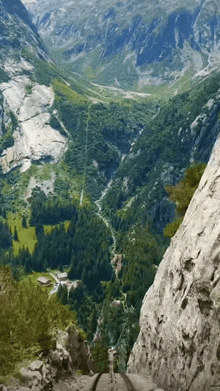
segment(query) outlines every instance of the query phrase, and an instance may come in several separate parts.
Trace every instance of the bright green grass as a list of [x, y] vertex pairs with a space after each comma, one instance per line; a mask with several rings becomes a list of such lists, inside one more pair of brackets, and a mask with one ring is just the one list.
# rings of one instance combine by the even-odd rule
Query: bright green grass
[[[15, 226], [18, 234], [18, 241], [13, 240], [12, 244], [13, 248], [13, 252], [15, 256], [19, 254], [19, 251], [23, 248], [27, 248], [31, 254], [33, 253], [35, 246], [37, 242], [37, 238], [35, 230], [35, 227], [30, 226], [26, 228], [22, 228], [22, 221], [21, 217], [17, 214], [8, 213], [7, 216], [7, 223], [12, 233], [13, 236], [14, 234]], [[51, 232], [54, 228], [59, 226], [59, 224], [55, 225], [44, 225], [44, 233], [47, 234]], [[65, 220], [64, 225], [66, 232], [69, 227], [70, 223], [70, 221], [66, 221]]]
[[[31, 274], [27, 275], [27, 276], [24, 280], [30, 279], [31, 281], [32, 282], [37, 285], [39, 284], [37, 280], [40, 277], [44, 277], [51, 280], [52, 284], [51, 286], [45, 287], [41, 287], [44, 289], [48, 290], [49, 293], [52, 288], [53, 288], [53, 284], [56, 282], [54, 278], [51, 276], [49, 272], [34, 272]], [[54, 272], [52, 271], [51, 271], [52, 273]]]
[[35, 227], [31, 227], [25, 228], [22, 227], [22, 221], [21, 217], [17, 214], [8, 213], [7, 216], [7, 223], [10, 229], [11, 229], [12, 235], [14, 234], [15, 226], [18, 234], [18, 241], [13, 240], [13, 252], [15, 256], [18, 255], [19, 251], [23, 248], [27, 248], [31, 254], [32, 253], [33, 253], [37, 240], [35, 229]]
[[74, 103], [81, 104], [85, 104], [87, 101], [88, 100], [65, 84], [57, 80], [54, 80], [53, 83], [53, 87], [56, 93], [57, 91], [58, 95], [60, 93], [65, 96], [68, 101]]
[[[45, 234], [49, 234], [54, 228], [59, 226], [59, 224], [55, 225], [44, 225], [44, 232]], [[66, 231], [67, 231], [70, 225], [70, 221], [64, 221], [64, 226]]]

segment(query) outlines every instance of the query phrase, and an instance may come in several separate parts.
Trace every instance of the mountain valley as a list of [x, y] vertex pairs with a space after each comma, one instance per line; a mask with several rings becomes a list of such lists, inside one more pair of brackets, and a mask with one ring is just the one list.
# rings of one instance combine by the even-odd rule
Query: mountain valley
[[218, 1], [209, 1], [197, 0], [193, 2], [187, 1], [183, 4], [179, 0], [171, 1], [140, 1], [132, 0], [120, 1], [116, 0], [92, 1], [85, 0], [80, 2], [52, 0], [47, 2], [42, 0], [32, 1], [24, 1], [41, 36], [53, 55], [67, 68], [87, 78], [96, 83], [112, 86], [149, 92], [155, 86], [161, 86], [167, 83], [174, 84], [186, 77], [190, 78], [196, 74], [209, 72], [213, 69], [218, 68], [219, 56], [218, 52], [220, 11]]
[[[202, 1], [186, 1], [184, 7], [177, 1], [138, 1], [112, 1], [84, 0], [79, 3], [68, 0], [32, 1], [0, 0], [0, 162], [1, 166], [0, 179], [0, 276], [9, 265], [21, 292], [25, 292], [23, 282], [37, 274], [52, 271], [67, 271], [69, 279], [81, 282], [71, 293], [62, 285], [58, 291], [59, 302], [76, 314], [76, 325], [90, 346], [97, 371], [106, 370], [108, 365], [107, 350], [112, 345], [118, 349], [118, 368], [124, 372], [134, 343], [139, 338], [129, 361], [129, 368], [141, 372], [142, 355], [146, 352], [156, 360], [158, 349], [141, 348], [146, 331], [142, 322], [139, 330], [139, 316], [145, 294], [152, 284], [157, 270], [156, 287], [160, 286], [160, 263], [174, 233], [165, 235], [171, 222], [181, 221], [208, 161], [219, 134], [220, 86], [219, 57], [220, 11], [218, 2]], [[23, 341], [17, 348], [11, 331], [0, 346], [0, 379], [8, 370], [8, 361], [2, 358], [1, 351], [7, 352], [8, 344], [12, 341], [11, 357], [16, 357], [15, 367], [24, 351], [24, 358], [31, 354]], [[177, 381], [166, 380], [160, 373], [160, 385], [171, 391], [177, 386]], [[183, 202], [184, 214], [179, 213], [181, 201], [170, 196], [172, 190]], [[5, 308], [0, 294], [0, 314], [4, 314]], [[199, 358], [192, 372], [192, 378], [198, 370]], [[159, 353], [160, 360], [170, 360], [161, 353], [166, 347]], [[143, 364], [152, 369], [150, 359]], [[175, 276], [175, 264], [169, 273]], [[176, 246], [182, 246], [180, 238]]]

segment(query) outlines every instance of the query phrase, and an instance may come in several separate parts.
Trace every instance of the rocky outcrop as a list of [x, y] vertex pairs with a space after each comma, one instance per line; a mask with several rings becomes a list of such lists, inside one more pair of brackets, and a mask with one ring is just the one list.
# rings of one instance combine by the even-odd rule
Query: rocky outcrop
[[30, 167], [32, 162], [36, 162], [40, 163], [47, 162], [56, 163], [60, 160], [67, 148], [67, 139], [49, 125], [51, 114], [50, 116], [49, 109], [54, 101], [54, 93], [52, 87], [48, 87], [37, 83], [31, 84], [30, 78], [23, 76], [16, 76], [7, 83], [2, 83], [0, 87], [3, 97], [3, 106], [6, 113], [11, 111], [17, 117], [17, 127], [13, 133], [14, 145], [6, 149], [2, 152], [2, 156], [0, 160], [2, 167], [3, 173], [7, 173], [13, 168], [21, 165], [21, 173]]
[[54, 93], [52, 88], [47, 86], [38, 84], [37, 80], [36, 71], [37, 66], [33, 59], [49, 62], [49, 60], [38, 35], [36, 27], [32, 23], [26, 9], [20, 0], [0, 0], [0, 22], [1, 26], [0, 39], [0, 48], [1, 52], [0, 61], [0, 157], [1, 170], [7, 174], [12, 168], [21, 167], [21, 171], [27, 170], [33, 162], [41, 163], [48, 162], [55, 163], [59, 161], [66, 149], [67, 141], [59, 132], [50, 125], [51, 111], [51, 107], [54, 101]]
[[23, 385], [17, 389], [20, 391], [24, 391], [24, 388], [26, 388], [26, 391], [31, 390], [29, 389], [36, 391], [51, 390], [54, 378], [54, 371], [52, 367], [47, 363], [44, 363], [44, 362], [40, 360], [36, 360], [30, 364], [28, 368], [21, 368], [20, 372], [22, 379]]
[[219, 389], [220, 385], [220, 139], [218, 139], [214, 147], [212, 155], [198, 188], [190, 204], [181, 226], [172, 240], [159, 267], [153, 284], [146, 294], [142, 305], [140, 321], [140, 332], [129, 359], [128, 366], [128, 371], [142, 373], [149, 371], [158, 385], [168, 391], [203, 391]]
[[32, 362], [27, 366], [20, 368], [20, 385], [14, 386], [10, 385], [6, 386], [0, 385], [0, 391], [50, 391], [53, 389], [53, 385], [58, 382], [60, 378], [70, 377], [74, 377], [75, 371], [80, 370], [84, 373], [91, 374], [93, 369], [93, 360], [89, 348], [80, 336], [80, 332], [70, 325], [66, 331], [61, 331], [57, 334], [56, 339], [53, 340], [53, 347], [47, 356]]
[[112, 260], [111, 263], [117, 276], [118, 276], [118, 275], [121, 271], [123, 264], [123, 255], [121, 254], [116, 254]]
[[65, 346], [69, 353], [71, 358], [73, 368], [81, 369], [84, 373], [88, 374], [93, 371], [94, 367], [93, 366], [93, 359], [90, 350], [89, 346], [82, 339], [79, 332], [75, 331], [75, 329], [70, 326], [69, 326], [67, 330], [67, 331], [63, 337], [63, 345]]

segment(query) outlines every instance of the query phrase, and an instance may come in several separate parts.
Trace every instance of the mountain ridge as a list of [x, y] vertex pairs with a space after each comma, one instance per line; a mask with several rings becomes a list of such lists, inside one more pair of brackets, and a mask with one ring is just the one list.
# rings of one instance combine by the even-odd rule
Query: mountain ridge
[[[83, 75], [96, 83], [117, 86], [127, 89], [148, 91], [149, 85], [169, 83], [173, 84], [187, 74], [192, 75], [204, 68], [214, 66], [219, 60], [217, 50], [219, 46], [219, 31], [220, 11], [218, 2], [212, 3], [208, 1], [185, 2], [184, 7], [179, 1], [171, 2], [136, 2], [132, 0], [121, 2], [103, 2], [95, 1], [75, 3], [68, 1], [64, 2], [54, 1], [46, 4], [40, 0], [27, 5], [33, 20], [52, 52], [64, 65], [68, 64], [69, 69]], [[120, 72], [116, 69], [118, 64]]]

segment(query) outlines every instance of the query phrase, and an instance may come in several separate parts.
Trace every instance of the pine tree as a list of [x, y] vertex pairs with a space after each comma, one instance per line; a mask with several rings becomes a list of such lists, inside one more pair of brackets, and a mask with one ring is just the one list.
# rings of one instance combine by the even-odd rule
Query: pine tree
[[20, 240], [18, 238], [18, 235], [17, 230], [15, 225], [14, 230], [14, 240], [16, 241]]
[[27, 228], [27, 224], [26, 217], [24, 216], [22, 216], [22, 226], [23, 228]]

